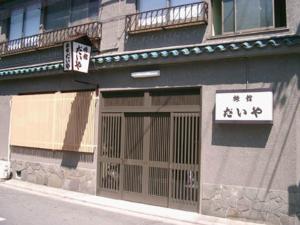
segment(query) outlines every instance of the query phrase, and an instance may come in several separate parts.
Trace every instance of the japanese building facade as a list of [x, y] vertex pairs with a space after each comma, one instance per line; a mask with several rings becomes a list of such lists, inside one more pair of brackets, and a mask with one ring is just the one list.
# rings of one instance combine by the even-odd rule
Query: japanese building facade
[[[202, 1], [184, 0], [139, 1], [131, 0], [124, 1], [96, 0], [82, 1], [70, 0], [0, 1], [0, 160], [11, 160], [13, 169], [13, 178], [44, 185], [108, 197], [186, 210], [212, 216], [243, 218], [274, 224], [300, 225], [300, 163], [299, 136], [300, 112], [299, 108], [300, 70], [300, 2], [296, 0], [267, 0], [263, 1], [223, 0]], [[237, 121], [218, 124], [216, 116], [216, 94], [226, 92], [239, 93], [243, 91], [254, 92], [258, 90], [267, 90], [272, 92], [272, 121], [244, 123]], [[63, 43], [87, 39], [92, 48], [88, 73], [65, 71]], [[251, 115], [258, 118], [264, 109], [263, 106], [254, 110], [228, 107], [222, 117]], [[248, 101], [244, 95], [234, 94], [234, 101]]]

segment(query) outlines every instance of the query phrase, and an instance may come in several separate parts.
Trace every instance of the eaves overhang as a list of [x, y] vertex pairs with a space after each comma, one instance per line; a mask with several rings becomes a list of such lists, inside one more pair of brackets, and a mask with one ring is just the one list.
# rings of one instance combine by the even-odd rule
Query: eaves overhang
[[[118, 63], [124, 66], [133, 65], [137, 65], [142, 62], [146, 63], [149, 62], [153, 63], [157, 60], [169, 62], [172, 61], [176, 61], [175, 58], [192, 58], [197, 60], [201, 60], [201, 56], [204, 57], [209, 55], [211, 60], [218, 54], [221, 58], [223, 53], [229, 53], [233, 55], [238, 55], [235, 57], [241, 57], [249, 52], [256, 50], [263, 50], [274, 51], [274, 49], [278, 49], [284, 47], [288, 47], [288, 51], [292, 50], [294, 46], [300, 47], [300, 36], [286, 36], [278, 38], [279, 37], [264, 39], [238, 42], [207, 45], [182, 46], [171, 48], [154, 49], [131, 52], [125, 52], [117, 54], [97, 55], [92, 57], [91, 60], [94, 66], [90, 69], [93, 71], [103, 68], [109, 68], [118, 67]], [[53, 71], [62, 72], [63, 70], [63, 61], [52, 62], [42, 65], [31, 65], [15, 68], [8, 68], [0, 70], [0, 79], [6, 77], [12, 76], [16, 78], [22, 75], [39, 74], [46, 72], [55, 72]]]

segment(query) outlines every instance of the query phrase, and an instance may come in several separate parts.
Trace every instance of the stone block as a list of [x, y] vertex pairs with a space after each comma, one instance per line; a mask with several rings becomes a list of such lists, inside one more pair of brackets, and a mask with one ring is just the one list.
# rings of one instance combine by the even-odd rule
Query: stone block
[[35, 175], [30, 173], [31, 174], [27, 174], [26, 182], [27, 180], [27, 182], [36, 183], [36, 176]]
[[236, 208], [228, 208], [226, 212], [226, 217], [230, 217], [228, 218], [233, 217], [238, 218], [240, 214], [239, 210]]
[[56, 174], [53, 174], [49, 175], [47, 182], [47, 185], [52, 187], [61, 188], [63, 183], [62, 179], [57, 175]]
[[294, 225], [294, 223], [295, 217], [291, 217], [287, 215], [281, 215], [280, 218], [280, 225]]
[[248, 188], [250, 189], [245, 188], [244, 193], [244, 197], [248, 198], [250, 200], [255, 201], [257, 198], [258, 194], [258, 190], [253, 188]]
[[38, 163], [32, 163], [31, 166], [32, 169], [35, 170], [40, 170], [41, 169], [41, 165]]
[[253, 202], [252, 206], [252, 210], [259, 212], [263, 212], [268, 210], [267, 209], [265, 202]]
[[244, 198], [240, 200], [237, 202], [237, 208], [238, 210], [243, 212], [248, 211], [251, 209], [252, 202], [249, 200]]
[[215, 197], [215, 195], [216, 195], [221, 192], [220, 191], [215, 185], [210, 185], [204, 184], [203, 187], [202, 194], [203, 192], [202, 198], [205, 200], [209, 200]]
[[280, 220], [280, 216], [274, 215], [276, 214], [269, 213], [267, 216], [267, 223], [270, 224], [275, 225], [279, 225], [281, 224]]

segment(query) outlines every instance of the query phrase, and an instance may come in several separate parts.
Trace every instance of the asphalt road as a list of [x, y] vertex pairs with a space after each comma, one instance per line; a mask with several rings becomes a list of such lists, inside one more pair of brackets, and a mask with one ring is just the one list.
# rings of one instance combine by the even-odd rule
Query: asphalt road
[[135, 217], [91, 207], [50, 198], [16, 190], [0, 186], [0, 225], [128, 225], [166, 225], [171, 224], [156, 220], [151, 220], [143, 218]]

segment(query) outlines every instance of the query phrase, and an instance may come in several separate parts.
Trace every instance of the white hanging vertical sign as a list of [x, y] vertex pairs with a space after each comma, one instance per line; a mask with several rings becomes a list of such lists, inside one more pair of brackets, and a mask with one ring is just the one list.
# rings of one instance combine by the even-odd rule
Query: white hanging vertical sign
[[76, 42], [73, 42], [73, 71], [83, 72], [84, 73], [88, 73], [89, 67], [90, 57], [91, 47], [87, 45]]
[[73, 63], [72, 55], [73, 57], [72, 50], [72, 42], [65, 42], [64, 45], [64, 71], [71, 71], [73, 70], [72, 61]]
[[84, 73], [88, 73], [89, 67], [91, 48], [91, 46], [76, 42], [65, 42], [64, 45], [64, 71], [75, 71]]

